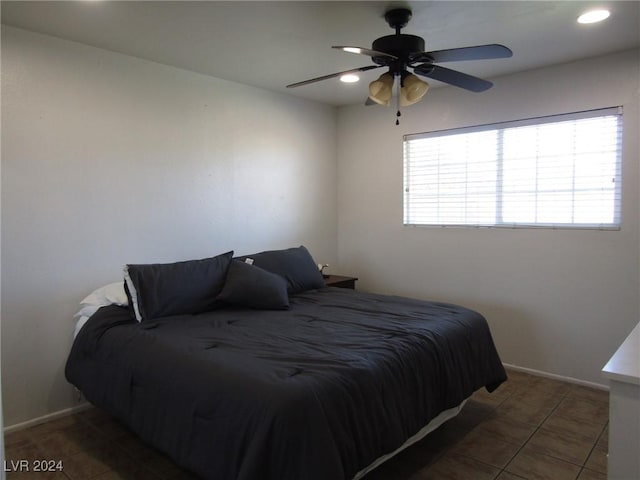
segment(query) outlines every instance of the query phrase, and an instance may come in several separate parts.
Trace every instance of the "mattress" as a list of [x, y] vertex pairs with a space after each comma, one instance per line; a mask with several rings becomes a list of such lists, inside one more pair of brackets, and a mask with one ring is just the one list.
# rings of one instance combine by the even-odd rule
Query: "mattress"
[[208, 480], [300, 480], [352, 479], [383, 457], [394, 453], [444, 411], [456, 408], [478, 388], [496, 389], [506, 377], [485, 319], [478, 313], [460, 306], [335, 288], [324, 288], [290, 296], [289, 311], [263, 311], [229, 307], [195, 315], [180, 315], [137, 322], [129, 308], [116, 306], [102, 307], [79, 330], [66, 365], [66, 378], [84, 393], [87, 400], [111, 413], [147, 442], [170, 456], [175, 462]]

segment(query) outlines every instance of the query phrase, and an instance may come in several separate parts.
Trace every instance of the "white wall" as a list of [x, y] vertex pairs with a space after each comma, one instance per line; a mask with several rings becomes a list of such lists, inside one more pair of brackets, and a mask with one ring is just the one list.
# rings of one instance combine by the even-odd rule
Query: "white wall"
[[[475, 308], [487, 316], [503, 362], [604, 385], [600, 370], [638, 320], [639, 263], [638, 158], [640, 58], [638, 50], [497, 78], [493, 89], [478, 95], [452, 87], [432, 89], [421, 103], [404, 109], [400, 126], [395, 127], [395, 109], [358, 106], [339, 109], [338, 121], [339, 262], [344, 272], [358, 276], [361, 289], [460, 303]], [[618, 105], [624, 105], [623, 186], [622, 230], [618, 231], [585, 231], [521, 229], [426, 228], [402, 227], [402, 135]]]
[[2, 30], [2, 378], [6, 427], [75, 405], [76, 399], [64, 377], [64, 364], [72, 339], [73, 319], [78, 301], [98, 286], [122, 278], [121, 267], [126, 262], [166, 262], [211, 256], [232, 249], [239, 253], [306, 244], [319, 262], [335, 263], [337, 254], [335, 109], [321, 105], [5, 26]]

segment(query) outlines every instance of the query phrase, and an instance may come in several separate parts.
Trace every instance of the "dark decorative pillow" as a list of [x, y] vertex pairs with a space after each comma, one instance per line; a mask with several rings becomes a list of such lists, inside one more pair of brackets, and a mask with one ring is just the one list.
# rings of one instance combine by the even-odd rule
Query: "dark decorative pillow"
[[307, 290], [325, 287], [325, 282], [316, 264], [308, 251], [304, 246], [282, 250], [266, 251], [237, 258], [243, 262], [247, 259], [251, 259], [254, 265], [270, 272], [281, 276], [286, 280], [289, 294], [299, 293]]
[[165, 264], [129, 264], [124, 267], [126, 290], [138, 321], [172, 315], [201, 313], [215, 308], [216, 298], [222, 289], [233, 252], [232, 251], [210, 258]]
[[287, 288], [287, 284], [283, 277], [265, 270], [257, 266], [237, 260], [233, 260], [230, 265], [222, 292], [218, 295], [217, 300], [227, 303], [258, 309], [269, 309], [276, 310], [289, 308], [289, 302]]

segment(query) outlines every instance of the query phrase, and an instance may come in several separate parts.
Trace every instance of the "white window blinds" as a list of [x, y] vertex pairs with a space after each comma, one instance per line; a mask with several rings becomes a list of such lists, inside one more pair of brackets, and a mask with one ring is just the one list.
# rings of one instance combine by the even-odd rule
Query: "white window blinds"
[[622, 108], [604, 109], [476, 127], [404, 136], [404, 225], [482, 226], [578, 228], [620, 228]]

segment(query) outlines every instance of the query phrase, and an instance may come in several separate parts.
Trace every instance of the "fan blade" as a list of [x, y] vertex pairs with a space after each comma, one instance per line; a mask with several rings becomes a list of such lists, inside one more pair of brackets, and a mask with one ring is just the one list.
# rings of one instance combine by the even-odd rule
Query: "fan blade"
[[301, 86], [325, 80], [346, 74], [361, 72], [382, 67], [381, 65], [372, 65], [363, 67], [335, 73], [303, 81], [287, 85], [286, 88], [292, 88]]
[[428, 52], [424, 52], [417, 54], [411, 58], [411, 62], [430, 62], [435, 63], [459, 61], [477, 60], [507, 58], [511, 57], [513, 53], [510, 49], [502, 45], [496, 44], [490, 44], [488, 45], [466, 47]]
[[487, 81], [464, 73], [435, 65], [429, 64], [423, 64], [414, 67], [414, 73], [446, 83], [468, 90], [475, 92], [481, 92], [487, 90], [493, 86], [492, 82]]
[[399, 57], [383, 52], [364, 48], [359, 47], [347, 46], [332, 46], [332, 48], [342, 50], [349, 53], [359, 54], [366, 55], [373, 57], [387, 57], [395, 60]]

